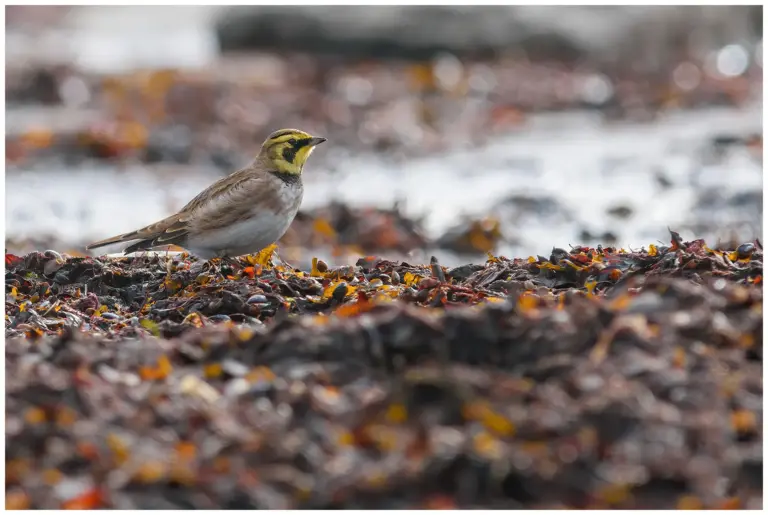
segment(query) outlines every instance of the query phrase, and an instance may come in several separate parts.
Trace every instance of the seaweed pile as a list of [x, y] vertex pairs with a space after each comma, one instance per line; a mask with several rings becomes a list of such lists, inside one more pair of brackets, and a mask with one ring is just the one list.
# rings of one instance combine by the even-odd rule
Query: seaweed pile
[[51, 251], [6, 257], [6, 508], [242, 508], [758, 508], [762, 507], [762, 247], [758, 240], [729, 251], [712, 250], [701, 240], [685, 243], [673, 231], [671, 245], [631, 251], [609, 247], [554, 249], [550, 256], [510, 259], [490, 255], [484, 264], [445, 268], [435, 258], [425, 266], [364, 256], [355, 266], [331, 267], [315, 259], [311, 270], [300, 271], [272, 256], [273, 247], [236, 261], [199, 262], [185, 254], [170, 257], [68, 258]]

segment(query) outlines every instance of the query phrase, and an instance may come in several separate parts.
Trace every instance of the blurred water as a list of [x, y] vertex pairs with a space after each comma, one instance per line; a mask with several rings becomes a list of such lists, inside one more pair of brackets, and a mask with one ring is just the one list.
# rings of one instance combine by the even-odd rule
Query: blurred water
[[[740, 110], [713, 110], [671, 114], [651, 124], [599, 124], [590, 114], [544, 115], [534, 117], [523, 131], [497, 139], [485, 147], [399, 162], [380, 155], [348, 155], [330, 134], [330, 143], [316, 153], [327, 155], [309, 164], [305, 173], [305, 210], [337, 199], [353, 205], [391, 206], [394, 201], [402, 198], [406, 214], [424, 217], [429, 234], [435, 238], [466, 215], [498, 214], [508, 241], [498, 250], [504, 255], [547, 254], [553, 246], [584, 243], [583, 230], [600, 236], [607, 230], [617, 235], [619, 245], [635, 247], [668, 240], [667, 225], [680, 230], [685, 239], [726, 237], [726, 228], [740, 227], [740, 237], [753, 238], [761, 232], [761, 217], [726, 202], [695, 208], [706, 191], [728, 195], [762, 191], [762, 165], [742, 146], [717, 155], [712, 149], [711, 140], [717, 135], [735, 136], [763, 132], [760, 107]], [[6, 234], [9, 239], [51, 236], [77, 246], [158, 220], [176, 210], [219, 176], [214, 170], [167, 167], [160, 171], [134, 166], [123, 169], [100, 166], [63, 170], [40, 169], [11, 172], [6, 177]], [[512, 195], [554, 199], [555, 206], [521, 216], [513, 207], [496, 204]], [[607, 209], [618, 206], [629, 207], [634, 214], [620, 221], [605, 214]], [[694, 232], [685, 228], [701, 217], [705, 223]], [[672, 185], [666, 189], [660, 186], [657, 176], [661, 173]], [[332, 172], [326, 163], [336, 163]]]

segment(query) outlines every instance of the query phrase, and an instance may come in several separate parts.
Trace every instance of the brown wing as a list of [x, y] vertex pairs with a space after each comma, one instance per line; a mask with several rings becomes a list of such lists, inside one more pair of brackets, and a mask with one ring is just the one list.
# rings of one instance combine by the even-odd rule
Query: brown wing
[[233, 192], [239, 190], [243, 183], [254, 178], [255, 173], [254, 167], [246, 167], [218, 180], [186, 204], [179, 213], [191, 213], [210, 204], [210, 201], [214, 200], [224, 195], [229, 195]]
[[252, 175], [236, 183], [216, 197], [214, 201], [205, 204], [195, 209], [193, 217], [189, 223], [195, 233], [214, 231], [223, 227], [228, 227], [253, 216], [255, 209], [278, 214], [284, 208], [283, 201], [277, 194], [281, 183], [269, 174]]
[[204, 215], [216, 202], [210, 202], [240, 190], [242, 185], [247, 181], [254, 178], [254, 171], [253, 167], [247, 167], [231, 174], [217, 181], [195, 197], [178, 213], [138, 230], [122, 234], [93, 243], [85, 248], [89, 250], [116, 243], [136, 240], [140, 240], [125, 249], [125, 253], [148, 249], [162, 245], [176, 244], [183, 247], [188, 234], [190, 221], [198, 215]]
[[[85, 249], [93, 249], [120, 242], [136, 240], [143, 240], [125, 250], [128, 253], [141, 248], [149, 248], [160, 245], [171, 244], [186, 237], [188, 226], [188, 214], [181, 212], [155, 223], [138, 230], [122, 234], [88, 245]], [[134, 247], [137, 247], [132, 250], [128, 250]]]

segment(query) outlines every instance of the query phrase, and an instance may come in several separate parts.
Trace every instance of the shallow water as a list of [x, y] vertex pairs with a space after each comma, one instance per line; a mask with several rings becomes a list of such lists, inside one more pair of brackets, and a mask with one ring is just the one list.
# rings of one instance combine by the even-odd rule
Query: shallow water
[[[679, 230], [685, 240], [703, 236], [709, 241], [727, 237], [729, 228], [736, 228], [738, 238], [749, 239], [761, 235], [762, 206], [728, 205], [726, 200], [734, 194], [762, 191], [762, 164], [745, 147], [735, 147], [717, 156], [712, 150], [711, 138], [718, 135], [737, 136], [762, 132], [761, 107], [739, 110], [713, 110], [672, 114], [650, 124], [601, 124], [593, 117], [583, 113], [535, 116], [520, 132], [496, 139], [486, 146], [397, 163], [381, 155], [347, 155], [332, 172], [326, 163], [343, 150], [328, 146], [326, 158], [310, 164], [305, 174], [306, 188], [304, 208], [311, 208], [337, 199], [353, 205], [391, 206], [396, 199], [403, 199], [406, 214], [425, 216], [426, 229], [435, 238], [466, 215], [482, 216], [491, 213], [500, 215], [506, 239], [498, 253], [519, 256], [548, 253], [553, 246], [584, 243], [583, 229], [601, 236], [606, 230], [616, 234], [620, 246], [638, 247], [668, 239], [667, 225]], [[53, 236], [74, 246], [125, 231], [167, 216], [221, 175], [216, 170], [166, 166], [161, 171], [135, 166], [120, 169], [99, 165], [60, 170], [42, 169], [10, 170], [6, 177], [6, 234], [9, 239]], [[524, 213], [496, 204], [512, 195], [552, 198], [559, 207]], [[696, 202], [707, 189], [726, 199], [696, 210]], [[618, 220], [604, 213], [613, 206], [627, 206], [634, 212], [628, 219]], [[655, 176], [661, 172], [673, 185], [662, 189]], [[705, 220], [699, 228], [690, 225], [695, 220]]]

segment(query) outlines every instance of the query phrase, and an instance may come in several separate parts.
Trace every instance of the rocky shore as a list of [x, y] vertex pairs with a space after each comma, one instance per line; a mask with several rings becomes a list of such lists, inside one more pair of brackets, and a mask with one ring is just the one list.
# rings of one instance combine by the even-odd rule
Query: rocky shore
[[[266, 7], [11, 7], [7, 8], [5, 333], [6, 509], [564, 509], [761, 509], [763, 452], [762, 131], [762, 7], [702, 7]], [[276, 248], [235, 260], [202, 262], [178, 249], [130, 256], [84, 254], [84, 244], [164, 218], [218, 178], [249, 162], [268, 133], [282, 127], [299, 127], [333, 142], [312, 157], [301, 211]]]
[[511, 259], [489, 255], [485, 263], [446, 268], [435, 259], [423, 266], [363, 256], [355, 266], [331, 267], [316, 259], [310, 269], [298, 270], [265, 252], [231, 263], [202, 263], [185, 255], [124, 258], [70, 258], [51, 251], [6, 257], [6, 507], [11, 508], [565, 508], [762, 508], [762, 245], [758, 240], [730, 250], [712, 250], [702, 241], [684, 242], [672, 231], [670, 243], [634, 251], [606, 247], [553, 249], [550, 256]]

